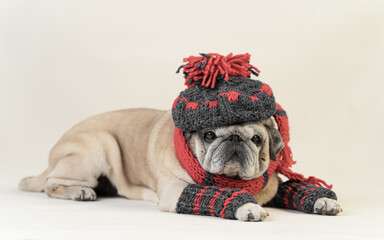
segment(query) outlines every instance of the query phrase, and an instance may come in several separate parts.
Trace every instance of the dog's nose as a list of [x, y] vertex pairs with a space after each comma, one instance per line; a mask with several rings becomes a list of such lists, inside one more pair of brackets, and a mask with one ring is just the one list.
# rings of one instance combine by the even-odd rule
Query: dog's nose
[[233, 135], [231, 135], [226, 139], [230, 141], [238, 142], [242, 141], [242, 139], [239, 135], [235, 134]]

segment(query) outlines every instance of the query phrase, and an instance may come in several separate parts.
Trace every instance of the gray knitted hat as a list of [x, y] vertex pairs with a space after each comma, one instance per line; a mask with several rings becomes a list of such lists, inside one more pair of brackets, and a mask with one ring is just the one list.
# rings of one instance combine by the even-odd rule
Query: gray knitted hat
[[216, 127], [251, 121], [258, 121], [273, 116], [276, 111], [276, 103], [271, 88], [266, 84], [258, 80], [253, 80], [249, 78], [252, 73], [257, 76], [259, 72], [255, 67], [249, 64], [250, 55], [248, 54], [222, 56], [222, 55], [210, 53], [211, 54], [202, 54], [198, 57], [192, 56], [185, 59], [186, 64], [182, 66], [188, 88], [180, 93], [174, 102], [172, 109], [173, 120], [176, 126], [183, 131], [197, 131], [206, 128]]

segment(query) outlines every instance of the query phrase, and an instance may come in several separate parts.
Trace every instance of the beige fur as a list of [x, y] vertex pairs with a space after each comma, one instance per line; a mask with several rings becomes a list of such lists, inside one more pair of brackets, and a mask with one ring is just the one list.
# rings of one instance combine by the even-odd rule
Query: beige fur
[[[102, 114], [88, 119], [76, 125], [65, 134], [52, 149], [49, 156], [49, 165], [47, 170], [37, 177], [29, 177], [22, 180], [19, 185], [20, 190], [33, 191], [45, 191], [50, 197], [81, 200], [94, 200], [96, 195], [92, 188], [98, 184], [97, 179], [100, 175], [105, 175], [118, 190], [118, 194], [131, 199], [137, 199], [158, 202], [160, 210], [174, 212], [178, 198], [187, 184], [195, 183], [180, 164], [176, 156], [173, 141], [174, 126], [170, 111], [164, 111], [148, 109], [130, 109]], [[264, 190], [259, 193], [256, 198], [260, 204], [264, 204], [271, 200], [277, 191], [278, 177], [274, 174]], [[260, 212], [262, 207], [249, 204], [242, 208], [242, 212], [247, 213], [247, 209], [252, 212]], [[267, 214], [262, 213], [256, 220], [262, 220]], [[263, 155], [269, 152], [263, 149]]]

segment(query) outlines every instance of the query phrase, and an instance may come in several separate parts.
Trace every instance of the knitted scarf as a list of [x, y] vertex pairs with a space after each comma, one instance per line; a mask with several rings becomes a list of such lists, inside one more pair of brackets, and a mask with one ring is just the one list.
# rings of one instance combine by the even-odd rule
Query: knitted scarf
[[274, 116], [276, 122], [284, 143], [284, 147], [278, 155], [276, 159], [271, 159], [270, 164], [266, 172], [261, 176], [257, 178], [249, 180], [244, 180], [227, 177], [223, 175], [213, 174], [204, 170], [190, 149], [185, 139], [183, 131], [175, 127], [174, 137], [174, 141], [177, 157], [182, 165], [191, 177], [197, 184], [209, 186], [217, 186], [232, 189], [237, 189], [239, 188], [247, 191], [253, 195], [258, 194], [266, 185], [273, 172], [279, 173], [294, 181], [303, 182], [307, 182], [311, 184], [315, 184], [322, 185], [332, 190], [332, 185], [328, 185], [325, 181], [312, 176], [306, 178], [301, 174], [293, 172], [290, 168], [292, 165], [296, 163], [292, 158], [292, 153], [288, 144], [289, 140], [289, 130], [288, 119], [285, 111], [280, 105], [276, 103], [276, 113]]

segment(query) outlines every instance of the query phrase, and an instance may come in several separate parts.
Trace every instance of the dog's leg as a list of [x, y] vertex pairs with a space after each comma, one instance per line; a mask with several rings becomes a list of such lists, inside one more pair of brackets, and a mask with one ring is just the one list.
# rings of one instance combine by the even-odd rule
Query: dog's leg
[[157, 196], [154, 191], [148, 188], [134, 185], [129, 183], [126, 178], [119, 144], [113, 136], [106, 132], [102, 131], [95, 131], [93, 132], [80, 132], [75, 135], [70, 136], [59, 142], [52, 150], [50, 156], [50, 165], [53, 169], [48, 176], [45, 191], [50, 197], [65, 199], [82, 200], [96, 200], [96, 194], [94, 189], [98, 184], [98, 178], [104, 175], [117, 191], [117, 194], [131, 199], [140, 200], [146, 200], [154, 202], [158, 201]]
[[172, 178], [170, 178], [166, 180], [164, 179], [158, 183], [158, 188], [159, 208], [161, 211], [170, 212], [176, 212], [177, 202], [181, 195], [184, 188], [188, 186], [188, 183], [185, 182], [178, 179]]
[[265, 219], [269, 214], [259, 205], [251, 194], [239, 189], [227, 189], [214, 186], [205, 186], [194, 184], [189, 184], [177, 179], [164, 181], [158, 186], [163, 186], [157, 190], [159, 190], [159, 210], [187, 214], [202, 215], [219, 217], [229, 219], [237, 219], [243, 221], [260, 221]]
[[65, 199], [69, 199], [83, 201], [87, 201], [96, 200], [96, 192], [92, 189], [98, 185], [97, 177], [101, 174], [96, 171], [91, 171], [92, 167], [84, 164], [85, 161], [81, 155], [75, 154], [64, 158], [59, 161], [53, 170], [48, 176], [46, 185], [44, 189], [45, 193], [49, 196], [54, 198]]
[[48, 168], [48, 169], [43, 172], [43, 173], [37, 176], [23, 178], [19, 183], [18, 188], [23, 191], [42, 192], [44, 191], [44, 188], [46, 184], [46, 178], [52, 170], [53, 169]]
[[300, 182], [288, 181], [279, 185], [278, 191], [275, 197], [272, 201], [273, 204], [279, 207], [281, 207], [293, 209], [307, 213], [313, 213], [327, 215], [335, 215], [343, 211], [337, 201], [337, 198], [335, 193], [329, 189], [322, 187], [318, 185], [314, 185], [306, 182]]
[[108, 176], [111, 168], [108, 162], [108, 155], [107, 150], [112, 146], [103, 139], [108, 139], [109, 134], [103, 131], [95, 132], [79, 132], [75, 134], [66, 136], [52, 149], [50, 154], [49, 165], [52, 170], [47, 177], [46, 184], [44, 190], [48, 196], [61, 199], [84, 200], [96, 200], [96, 194], [93, 189], [98, 185], [98, 178], [101, 176]]
[[119, 190], [118, 194], [132, 200], [140, 200], [149, 201], [154, 203], [158, 203], [158, 198], [156, 194], [152, 189], [145, 187], [129, 185], [124, 185], [126, 186], [120, 186], [120, 190]]
[[48, 196], [55, 198], [64, 199], [68, 199], [80, 201], [91, 201], [96, 200], [96, 195], [95, 191], [91, 188], [87, 187], [75, 186], [68, 186], [57, 184], [52, 184], [45, 187], [45, 192], [46, 192]]

